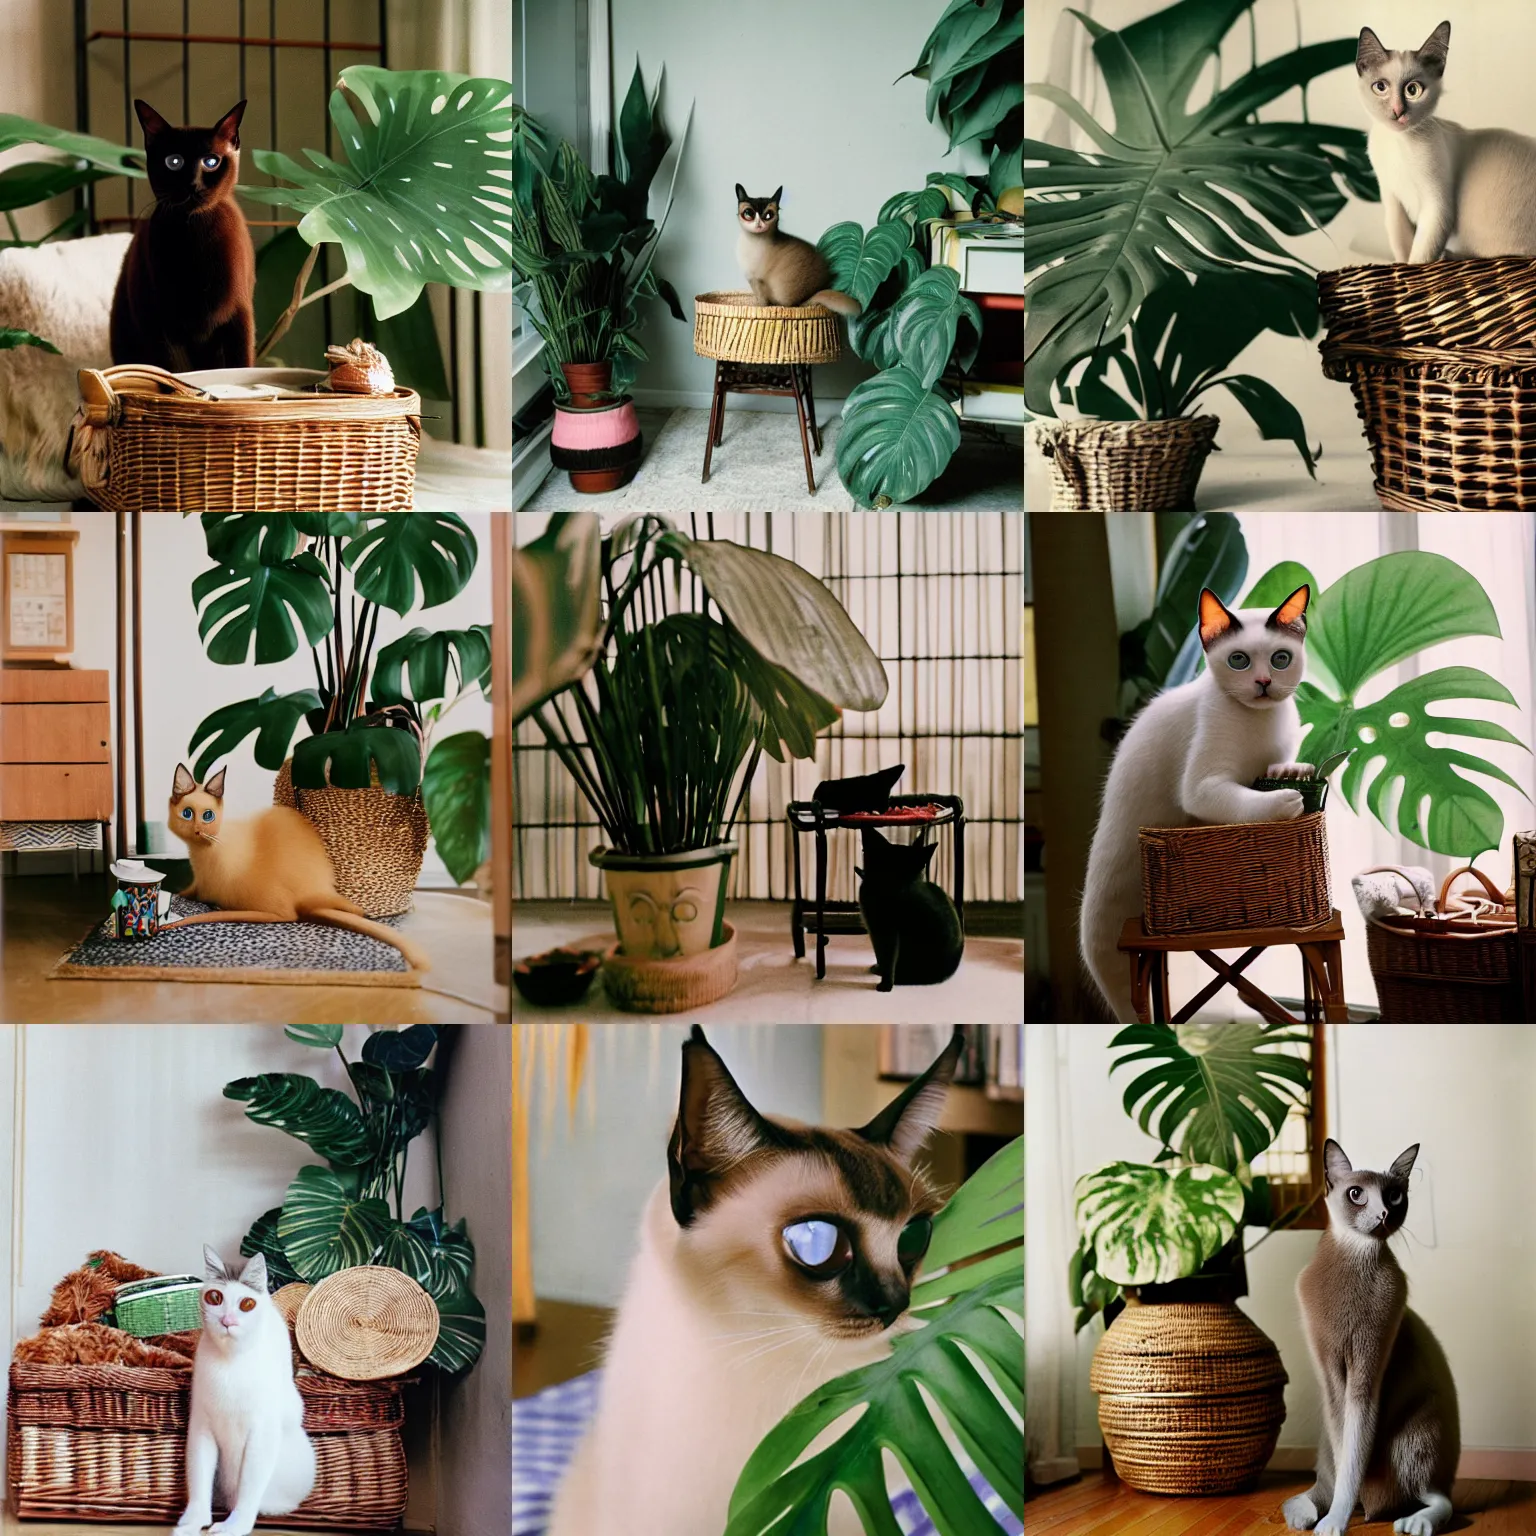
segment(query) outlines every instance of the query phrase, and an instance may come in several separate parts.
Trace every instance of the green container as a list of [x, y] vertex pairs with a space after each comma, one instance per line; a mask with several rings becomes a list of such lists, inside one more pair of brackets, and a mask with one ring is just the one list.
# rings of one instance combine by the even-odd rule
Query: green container
[[1322, 811], [1326, 800], [1329, 783], [1326, 779], [1271, 778], [1262, 777], [1253, 781], [1251, 787], [1259, 791], [1270, 792], [1282, 789], [1293, 789], [1302, 795], [1305, 815]]
[[114, 1308], [117, 1327], [137, 1337], [146, 1337], [201, 1329], [202, 1324], [201, 1303], [202, 1281], [191, 1275], [158, 1276], [124, 1284], [116, 1289]]

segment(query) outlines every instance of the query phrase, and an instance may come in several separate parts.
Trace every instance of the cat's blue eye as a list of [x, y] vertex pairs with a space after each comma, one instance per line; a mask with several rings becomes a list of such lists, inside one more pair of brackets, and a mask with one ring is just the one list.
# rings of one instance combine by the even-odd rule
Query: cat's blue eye
[[902, 1264], [910, 1269], [924, 1256], [931, 1240], [932, 1230], [932, 1219], [926, 1215], [912, 1219], [903, 1229], [898, 1238], [898, 1257]]
[[1227, 665], [1234, 670], [1246, 670], [1250, 665], [1250, 658], [1247, 652], [1234, 651], [1227, 658]]
[[183, 809], [181, 814], [183, 819], [192, 819], [193, 813], [191, 808], [189, 807]]
[[203, 168], [209, 171], [216, 170], [221, 162], [221, 157], [214, 155], [203, 156], [200, 162]]
[[1289, 650], [1281, 649], [1272, 653], [1271, 660], [1273, 668], [1282, 670], [1289, 667], [1293, 658], [1292, 654]]
[[202, 814], [202, 821], [207, 822], [214, 820], [214, 812], [210, 809], [205, 809]]
[[184, 158], [178, 154], [170, 154], [165, 157], [164, 163], [167, 168], [173, 171], [181, 170], [185, 163]]
[[782, 1230], [782, 1237], [787, 1251], [797, 1263], [824, 1279], [842, 1268], [852, 1259], [851, 1246], [841, 1228], [832, 1222], [816, 1218], [789, 1225]]

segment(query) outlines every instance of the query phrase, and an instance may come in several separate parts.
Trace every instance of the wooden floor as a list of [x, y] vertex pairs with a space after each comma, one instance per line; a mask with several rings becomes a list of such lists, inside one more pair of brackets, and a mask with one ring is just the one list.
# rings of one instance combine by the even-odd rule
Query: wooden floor
[[[1044, 1491], [1027, 1501], [1023, 1523], [1028, 1536], [1261, 1536], [1273, 1536], [1287, 1529], [1280, 1510], [1285, 1499], [1312, 1486], [1311, 1474], [1266, 1472], [1256, 1490], [1232, 1495], [1179, 1498], [1149, 1495], [1130, 1489], [1111, 1474], [1096, 1471]], [[1475, 1532], [1482, 1536], [1532, 1536], [1536, 1531], [1536, 1484], [1462, 1479], [1456, 1484], [1452, 1495], [1456, 1516], [1446, 1530]], [[1349, 1528], [1351, 1536], [1391, 1536], [1392, 1521], [1363, 1522], [1358, 1513]]]
[[517, 1325], [514, 1330], [513, 1357], [513, 1396], [520, 1399], [594, 1369], [600, 1364], [603, 1345], [613, 1321], [615, 1309], [560, 1301], [538, 1300], [536, 1323]]

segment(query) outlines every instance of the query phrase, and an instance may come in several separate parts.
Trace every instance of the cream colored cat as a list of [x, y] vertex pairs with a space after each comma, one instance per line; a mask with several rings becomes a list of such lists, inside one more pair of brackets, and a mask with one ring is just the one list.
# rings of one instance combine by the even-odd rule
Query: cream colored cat
[[334, 870], [318, 831], [297, 810], [275, 805], [249, 820], [225, 822], [223, 815], [224, 768], [200, 787], [185, 765], [177, 765], [169, 806], [168, 827], [187, 845], [195, 878], [182, 894], [224, 909], [160, 924], [163, 929], [216, 921], [268, 922], [317, 921], [367, 934], [396, 948], [416, 970], [430, 970], [430, 960], [419, 947], [388, 926], [368, 919], [361, 908], [336, 892]]
[[795, 306], [818, 304], [845, 316], [857, 316], [863, 307], [850, 296], [830, 287], [831, 267], [816, 245], [787, 233], [779, 225], [779, 202], [783, 190], [782, 186], [770, 197], [750, 197], [738, 183], [738, 259], [759, 306]]

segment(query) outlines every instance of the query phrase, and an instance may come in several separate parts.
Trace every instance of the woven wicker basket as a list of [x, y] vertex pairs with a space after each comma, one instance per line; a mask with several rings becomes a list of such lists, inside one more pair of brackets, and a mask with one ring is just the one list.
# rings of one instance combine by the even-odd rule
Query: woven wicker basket
[[338, 893], [362, 906], [370, 918], [394, 915], [412, 910], [412, 894], [423, 863], [429, 828], [421, 792], [407, 797], [390, 793], [379, 787], [376, 769], [370, 789], [294, 789], [289, 758], [283, 763], [274, 785], [273, 803], [299, 810], [317, 829], [332, 861]]
[[1303, 928], [1327, 922], [1333, 911], [1324, 816], [1318, 813], [1289, 821], [1140, 829], [1144, 926], [1148, 934], [1170, 934], [1265, 928]]
[[722, 943], [696, 954], [664, 959], [625, 956], [617, 943], [606, 954], [601, 972], [609, 1001], [622, 1010], [649, 1013], [677, 1013], [704, 1007], [731, 992], [738, 977], [738, 952], [733, 925], [724, 922]]
[[1165, 420], [1122, 422], [1036, 422], [1032, 429], [1039, 449], [1051, 463], [1052, 511], [1141, 511], [1192, 510], [1200, 473], [1213, 445], [1220, 419], [1210, 415]]
[[1319, 298], [1328, 333], [1321, 349], [1325, 376], [1350, 383], [1372, 448], [1377, 498], [1389, 509], [1521, 510], [1536, 507], [1536, 263], [1521, 257], [1353, 267], [1319, 274]]
[[698, 355], [718, 360], [762, 364], [816, 364], [836, 361], [840, 354], [838, 329], [835, 316], [821, 305], [789, 306], [758, 306], [751, 292], [711, 292], [695, 298], [694, 351]]
[[382, 397], [329, 393], [275, 400], [212, 400], [201, 389], [159, 369], [127, 366], [78, 372], [82, 405], [76, 419], [75, 444], [79, 474], [92, 501], [106, 510], [275, 512], [303, 510], [377, 512], [410, 509], [421, 432], [419, 395], [402, 387]]
[[1089, 1386], [1099, 1395], [1100, 1426], [1119, 1477], [1133, 1488], [1157, 1494], [1213, 1494], [1231, 1491], [1255, 1480], [1274, 1450], [1285, 1415], [1283, 1388], [1288, 1379], [1275, 1346], [1233, 1302], [1140, 1304], [1132, 1300], [1100, 1340], [1092, 1361]]
[[[94, 1521], [174, 1521], [186, 1507], [185, 1441], [190, 1402], [190, 1372], [142, 1367], [15, 1364], [9, 1376], [6, 1476], [9, 1512], [15, 1517]], [[315, 1490], [295, 1514], [262, 1519], [261, 1524], [370, 1531], [395, 1530], [407, 1504], [407, 1473], [400, 1429], [404, 1414], [398, 1384], [340, 1382], [307, 1373], [296, 1378], [305, 1407], [304, 1423], [317, 1452], [318, 1474]]]
[[333, 1376], [352, 1381], [378, 1379], [405, 1374], [425, 1361], [437, 1342], [441, 1315], [431, 1296], [414, 1279], [388, 1266], [364, 1265], [346, 1268], [318, 1282], [303, 1299], [296, 1316], [296, 1338], [303, 1357]]

